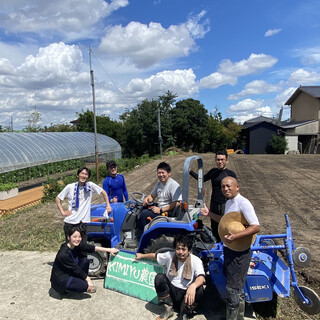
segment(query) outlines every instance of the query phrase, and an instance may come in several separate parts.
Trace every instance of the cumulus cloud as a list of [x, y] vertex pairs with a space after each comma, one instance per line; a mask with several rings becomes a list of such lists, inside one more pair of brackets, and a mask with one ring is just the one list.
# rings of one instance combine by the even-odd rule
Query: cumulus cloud
[[254, 110], [258, 108], [261, 108], [263, 103], [263, 100], [254, 100], [250, 98], [237, 102], [239, 103], [235, 104], [231, 105], [228, 109], [229, 112], [237, 112], [235, 113], [241, 112], [245, 112]]
[[280, 28], [278, 29], [270, 29], [265, 33], [265, 37], [269, 37], [274, 35], [282, 31], [282, 29]]
[[296, 91], [297, 87], [290, 87], [288, 88], [276, 96], [274, 100], [275, 102], [276, 107], [280, 108], [280, 107], [284, 106], [285, 102], [290, 98], [292, 94]]
[[1, 0], [1, 12], [0, 17], [1, 21], [1, 25], [9, 31], [14, 32], [37, 32], [40, 30], [59, 30], [62, 32], [78, 32], [93, 25], [103, 18], [109, 16], [112, 12], [128, 5], [128, 0], [111, 0], [110, 3], [103, 0], [81, 0], [81, 3], [75, 3], [74, 0], [33, 0], [32, 2], [23, 0]]
[[195, 79], [196, 77], [191, 68], [186, 70], [163, 71], [158, 73], [146, 79], [142, 79], [138, 78], [131, 80], [124, 90], [125, 94], [128, 95], [138, 96], [147, 98], [151, 98], [159, 95], [169, 90], [177, 94], [181, 97], [190, 95], [198, 91], [197, 84], [196, 86]]
[[306, 85], [315, 84], [320, 82], [320, 74], [315, 71], [309, 71], [301, 68], [297, 70], [293, 72], [292, 72], [288, 80], [288, 83], [292, 85]]
[[244, 59], [238, 62], [233, 62], [228, 59], [221, 61], [219, 65], [218, 71], [211, 74], [201, 79], [200, 80], [200, 88], [211, 88], [213, 89], [225, 84], [236, 85], [238, 77], [261, 72], [266, 69], [272, 67], [278, 60], [270, 55], [260, 54], [251, 54], [248, 59]]
[[236, 100], [244, 97], [247, 96], [253, 95], [262, 94], [279, 91], [281, 90], [281, 85], [276, 85], [270, 84], [263, 80], [255, 80], [251, 82], [246, 84], [244, 89], [241, 92], [234, 94], [229, 95], [228, 98], [230, 100]]
[[196, 50], [195, 39], [203, 37], [209, 30], [209, 23], [206, 19], [201, 25], [200, 20], [206, 14], [203, 10], [198, 16], [191, 18], [185, 23], [178, 25], [171, 25], [166, 29], [160, 23], [152, 22], [148, 25], [133, 21], [124, 27], [119, 25], [108, 28], [105, 35], [102, 39], [98, 50], [118, 58], [121, 57], [125, 60], [130, 60], [137, 68], [146, 68], [158, 63], [166, 59], [188, 56], [192, 50]]

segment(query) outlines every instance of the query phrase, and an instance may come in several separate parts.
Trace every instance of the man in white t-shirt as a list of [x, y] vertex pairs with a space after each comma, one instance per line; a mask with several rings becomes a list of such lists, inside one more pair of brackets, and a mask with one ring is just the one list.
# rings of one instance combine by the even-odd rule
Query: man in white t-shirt
[[175, 180], [170, 177], [171, 173], [171, 169], [170, 165], [165, 162], [161, 162], [157, 167], [157, 175], [159, 180], [149, 195], [143, 200], [143, 205], [147, 207], [149, 203], [152, 203], [158, 197], [158, 206], [152, 206], [143, 210], [142, 211], [139, 218], [138, 227], [141, 232], [143, 232], [145, 225], [150, 222], [153, 218], [157, 216], [165, 213], [169, 216], [172, 216], [173, 211], [181, 199], [181, 187]]
[[[230, 230], [222, 239], [224, 245], [223, 249], [224, 255], [224, 272], [226, 276], [227, 308], [226, 310], [227, 320], [244, 320], [245, 304], [245, 300], [244, 287], [251, 258], [251, 252], [250, 247], [242, 251], [233, 250], [227, 246], [233, 247], [232, 243], [249, 236], [252, 236], [260, 231], [260, 224], [254, 209], [250, 201], [244, 197], [239, 192], [239, 186], [237, 180], [232, 177], [227, 177], [222, 180], [221, 185], [222, 192], [228, 200], [225, 207], [225, 214], [232, 212], [238, 212], [242, 214], [248, 223], [248, 226], [238, 233], [232, 233]], [[219, 223], [222, 217], [210, 212], [206, 206], [200, 210], [203, 215], [208, 215]]]
[[[81, 167], [83, 168], [78, 169], [77, 174], [78, 181], [75, 183], [68, 184], [60, 193], [56, 198], [56, 203], [61, 214], [65, 216], [64, 223], [64, 229], [66, 240], [67, 241], [68, 232], [71, 228], [76, 226], [80, 226], [83, 233], [82, 236], [82, 240], [85, 244], [87, 238], [86, 235], [86, 227], [88, 222], [90, 222], [90, 213], [92, 197], [93, 193], [102, 194], [106, 203], [106, 214], [111, 212], [111, 208], [108, 197], [107, 193], [99, 186], [92, 182], [87, 182], [91, 175], [91, 170], [85, 167]], [[68, 200], [68, 211], [63, 209], [62, 202], [66, 197]]]
[[175, 251], [170, 251], [162, 253], [149, 253], [145, 254], [139, 253], [136, 254], [136, 259], [151, 259], [155, 260], [161, 265], [166, 266], [166, 274], [157, 274], [155, 278], [155, 288], [158, 296], [159, 304], [163, 306], [163, 311], [157, 318], [157, 320], [166, 320], [172, 316], [175, 308], [179, 313], [178, 319], [186, 319], [190, 316], [195, 308], [203, 297], [203, 286], [205, 282], [205, 274], [202, 262], [199, 258], [191, 253], [192, 241], [187, 235], [179, 235], [175, 237], [174, 244]]

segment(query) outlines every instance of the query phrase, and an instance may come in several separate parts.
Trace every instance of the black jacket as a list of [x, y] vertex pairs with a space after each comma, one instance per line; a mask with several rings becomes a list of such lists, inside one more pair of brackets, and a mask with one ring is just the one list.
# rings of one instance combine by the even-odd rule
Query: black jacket
[[[78, 256], [79, 258], [83, 257], [80, 252], [79, 247], [80, 246], [76, 247], [72, 250], [68, 247], [66, 243], [61, 245], [61, 246], [56, 256], [53, 266], [50, 280], [52, 286], [55, 290], [61, 294], [65, 291], [66, 286], [69, 275], [75, 277], [85, 280], [87, 275], [75, 262], [73, 256]], [[87, 244], [82, 244], [81, 250], [88, 253], [91, 253], [95, 251], [95, 246]]]

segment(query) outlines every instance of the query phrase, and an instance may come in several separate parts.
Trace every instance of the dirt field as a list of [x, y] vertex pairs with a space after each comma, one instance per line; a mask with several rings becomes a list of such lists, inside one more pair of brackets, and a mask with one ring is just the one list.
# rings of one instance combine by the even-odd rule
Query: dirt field
[[[319, 155], [230, 155], [228, 167], [237, 173], [240, 186], [240, 193], [249, 199], [253, 203], [261, 223], [261, 234], [285, 233], [285, 226], [284, 213], [288, 214], [292, 228], [296, 247], [304, 246], [310, 249], [313, 260], [309, 268], [301, 270], [297, 268], [299, 285], [306, 285], [320, 294], [320, 285], [319, 266], [320, 256], [319, 239], [320, 219], [319, 200], [320, 162]], [[98, 293], [89, 300], [87, 296], [75, 300], [63, 299], [59, 305], [47, 296], [50, 268], [49, 263], [53, 261], [54, 253], [38, 253], [0, 252], [1, 288], [0, 319], [45, 319], [47, 314], [48, 318], [61, 319], [81, 319], [88, 318], [80, 313], [79, 317], [74, 317], [82, 306], [88, 309], [93, 317], [106, 317], [112, 319], [116, 316], [120, 319], [153, 319], [158, 312], [157, 308], [151, 308], [144, 302], [102, 289], [102, 280], [97, 280]], [[129, 192], [138, 191], [146, 193], [150, 192], [157, 180], [156, 173], [156, 166], [161, 161], [167, 161], [172, 167], [172, 177], [182, 185], [182, 174], [184, 161], [189, 154], [183, 154], [154, 161], [139, 167], [125, 175], [127, 186]], [[275, 319], [287, 320], [314, 319], [320, 319], [320, 316], [308, 316], [297, 307], [292, 298], [288, 299], [278, 299], [278, 313]], [[22, 269], [29, 267], [30, 277], [22, 276], [16, 270], [16, 262], [21, 254], [26, 264], [21, 265]], [[204, 162], [204, 172], [215, 166], [213, 155], [202, 155]], [[62, 227], [62, 219], [54, 205], [44, 207], [49, 215], [61, 220]], [[210, 312], [203, 315], [198, 315], [193, 319], [219, 319], [219, 312], [213, 316]], [[195, 199], [196, 181], [190, 178], [190, 199]], [[205, 185], [206, 194], [205, 199], [208, 204], [211, 193], [211, 185], [209, 181]], [[44, 302], [43, 312], [37, 313], [34, 309], [40, 302]], [[120, 303], [123, 317], [119, 317], [119, 308], [113, 308]], [[35, 289], [32, 277], [39, 282]], [[93, 201], [101, 203], [101, 196]], [[29, 317], [28, 309], [34, 311]], [[17, 286], [18, 282], [22, 283], [18, 290]], [[15, 270], [14, 274], [9, 270]], [[58, 309], [53, 313], [54, 308]]]

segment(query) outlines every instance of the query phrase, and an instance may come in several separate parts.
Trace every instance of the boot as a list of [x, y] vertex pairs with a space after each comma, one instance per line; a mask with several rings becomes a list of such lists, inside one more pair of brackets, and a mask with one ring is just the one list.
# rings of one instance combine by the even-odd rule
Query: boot
[[237, 319], [239, 308], [233, 308], [227, 307], [226, 310], [226, 320], [237, 320]]
[[240, 294], [239, 297], [239, 304], [237, 320], [244, 320], [245, 306], [245, 296], [244, 294]]
[[178, 316], [178, 320], [184, 320], [189, 319], [193, 317], [193, 312], [197, 306], [197, 304], [195, 303], [191, 306], [187, 305], [184, 300], [183, 300], [181, 304], [180, 311]]
[[156, 320], [166, 320], [173, 316], [174, 313], [172, 300], [170, 296], [168, 296], [162, 299], [159, 298], [159, 305], [161, 305], [163, 306], [163, 310], [159, 316], [158, 316]]

